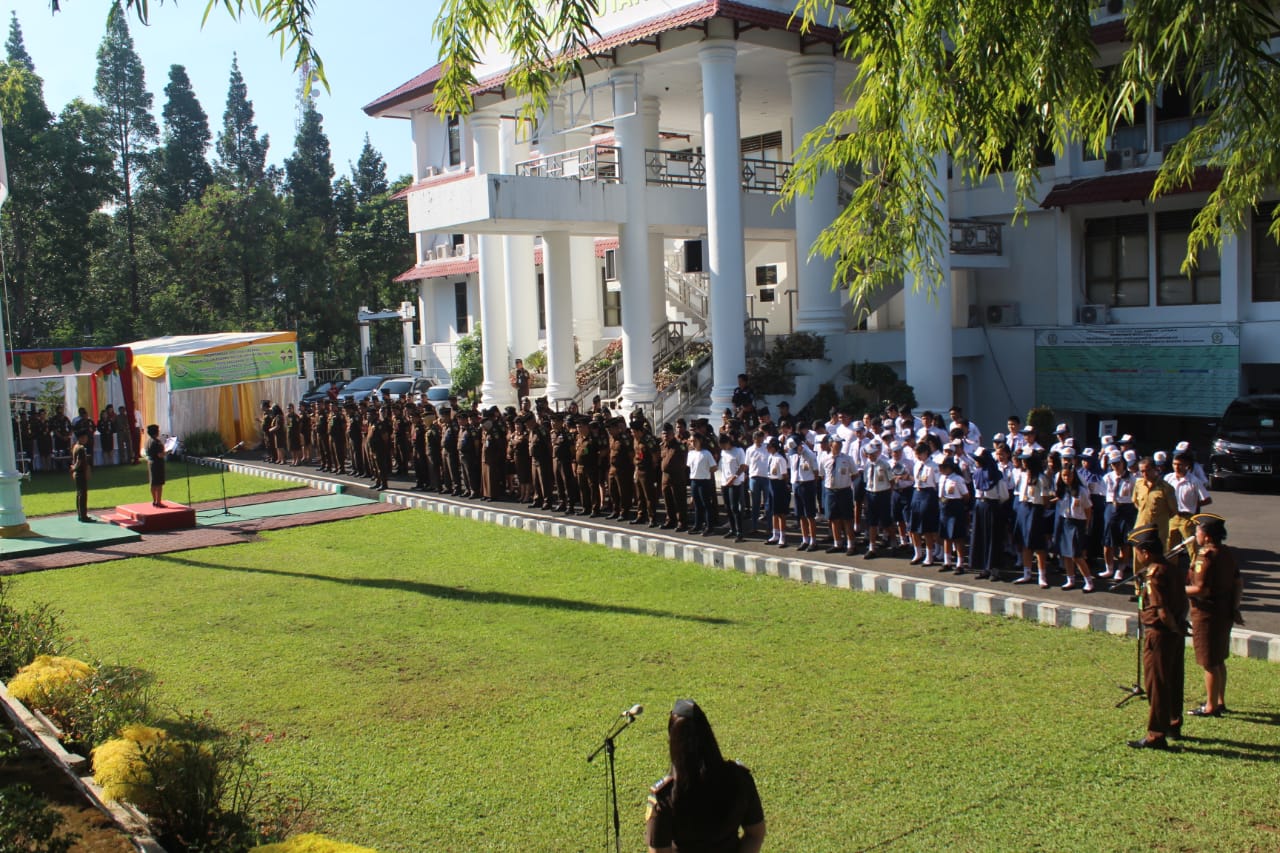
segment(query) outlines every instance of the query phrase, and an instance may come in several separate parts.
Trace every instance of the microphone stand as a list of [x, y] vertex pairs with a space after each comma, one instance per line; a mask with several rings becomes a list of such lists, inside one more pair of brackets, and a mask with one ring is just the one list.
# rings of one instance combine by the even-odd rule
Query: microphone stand
[[[607, 798], [612, 808], [612, 825], [616, 851], [621, 852], [620, 826], [615, 767], [615, 741], [619, 734], [636, 721], [635, 717], [625, 712], [619, 720], [614, 722], [602, 743], [588, 755], [587, 762], [591, 764], [602, 751], [606, 754], [608, 762], [608, 785]], [[606, 823], [606, 849], [608, 845], [608, 823]]]
[[[225, 472], [227, 467], [224, 458], [226, 454], [233, 451], [224, 451], [216, 457], [222, 464], [219, 467], [223, 509], [222, 513], [218, 514], [218, 517], [232, 517], [238, 515], [229, 511], [227, 501], [227, 496], [225, 486]], [[242, 442], [231, 450], [237, 450], [244, 444]]]

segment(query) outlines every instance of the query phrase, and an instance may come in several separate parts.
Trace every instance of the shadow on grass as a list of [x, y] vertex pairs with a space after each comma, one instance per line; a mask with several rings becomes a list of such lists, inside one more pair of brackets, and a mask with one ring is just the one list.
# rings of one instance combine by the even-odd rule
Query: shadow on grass
[[1207, 755], [1236, 760], [1273, 763], [1280, 762], [1280, 746], [1216, 738], [1208, 738], [1185, 736], [1178, 742], [1177, 751]]
[[172, 555], [151, 555], [151, 559], [165, 561], [200, 568], [330, 582], [344, 585], [409, 592], [440, 599], [479, 604], [501, 604], [594, 613], [606, 613], [665, 618], [711, 624], [733, 624], [732, 620], [715, 617], [682, 614], [645, 608], [599, 604], [562, 598], [499, 592], [480, 592], [409, 580], [369, 578], [345, 578], [305, 572], [293, 572], [267, 569], [226, 566]]

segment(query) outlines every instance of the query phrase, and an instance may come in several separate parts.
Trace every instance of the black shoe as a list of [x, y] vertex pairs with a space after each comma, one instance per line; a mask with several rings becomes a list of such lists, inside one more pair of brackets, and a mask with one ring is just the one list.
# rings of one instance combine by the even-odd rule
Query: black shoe
[[632, 525], [637, 525], [642, 524], [648, 521], [642, 516], [638, 516], [627, 522]]
[[691, 531], [687, 525], [677, 525], [674, 529], [675, 532], [680, 533], [686, 533]]
[[845, 549], [833, 546], [826, 549], [825, 552], [829, 554], [837, 554], [844, 553]]
[[734, 541], [739, 543], [744, 541], [744, 537], [743, 536], [739, 534], [734, 537]]
[[1181, 739], [1182, 735], [1181, 728], [1181, 722], [1175, 724], [1171, 724], [1168, 732], [1166, 733], [1168, 738]]
[[815, 546], [811, 545], [812, 544], [806, 542], [802, 542], [797, 549], [799, 551], [808, 551], [815, 550]]
[[1188, 712], [1191, 716], [1198, 717], [1221, 717], [1226, 709], [1222, 706], [1212, 709], [1208, 709], [1206, 705], [1202, 704], [1196, 708], [1192, 709]]
[[1136, 749], [1148, 749], [1169, 750], [1168, 742], [1165, 737], [1161, 736], [1156, 738], [1144, 737], [1142, 739], [1134, 741], [1128, 741], [1129, 746]]
[[657, 520], [652, 520], [648, 525], [649, 528], [654, 529], [659, 527]]
[[909, 561], [909, 565], [921, 565], [923, 561], [923, 557], [915, 557]]
[[[868, 549], [863, 556], [865, 559], [870, 560], [878, 557], [878, 552], [874, 549]], [[854, 548], [850, 548], [847, 552], [847, 555], [852, 557], [857, 556], [856, 552]]]

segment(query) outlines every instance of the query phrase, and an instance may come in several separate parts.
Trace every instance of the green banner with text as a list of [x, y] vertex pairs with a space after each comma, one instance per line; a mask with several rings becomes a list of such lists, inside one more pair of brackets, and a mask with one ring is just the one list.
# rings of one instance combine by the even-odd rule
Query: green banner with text
[[1140, 413], [1219, 417], [1238, 394], [1240, 383], [1240, 331], [1238, 326], [1214, 325], [1190, 327], [1081, 327], [1039, 330], [1035, 336], [1036, 402], [1060, 410], [1106, 413]]
[[296, 376], [298, 372], [297, 343], [280, 343], [254, 344], [209, 353], [169, 357], [167, 364], [170, 389], [174, 391], [244, 383], [266, 379]]

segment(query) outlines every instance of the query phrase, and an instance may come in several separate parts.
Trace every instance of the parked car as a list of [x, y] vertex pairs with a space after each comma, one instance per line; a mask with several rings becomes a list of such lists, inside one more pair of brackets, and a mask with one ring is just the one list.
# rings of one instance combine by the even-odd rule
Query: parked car
[[329, 393], [331, 388], [335, 389], [339, 396], [343, 388], [348, 384], [347, 380], [336, 380], [334, 381], [322, 383], [314, 387], [301, 397], [301, 402], [308, 403], [324, 402], [330, 399]]
[[1280, 470], [1280, 394], [1242, 396], [1231, 403], [1217, 426], [1210, 459], [1210, 475], [1212, 488], [1220, 488], [1247, 483], [1275, 483]]
[[429, 403], [438, 410], [440, 407], [449, 405], [449, 398], [452, 392], [450, 384], [438, 384], [432, 386], [427, 390], [424, 402]]
[[403, 399], [416, 403], [422, 402], [424, 396], [432, 385], [431, 380], [420, 377], [394, 377], [386, 380], [378, 387], [377, 392], [380, 399], [387, 391], [392, 401]]
[[341, 397], [344, 402], [351, 402], [358, 403], [372, 396], [385, 381], [392, 379], [412, 379], [406, 374], [370, 374], [353, 379], [341, 392]]

